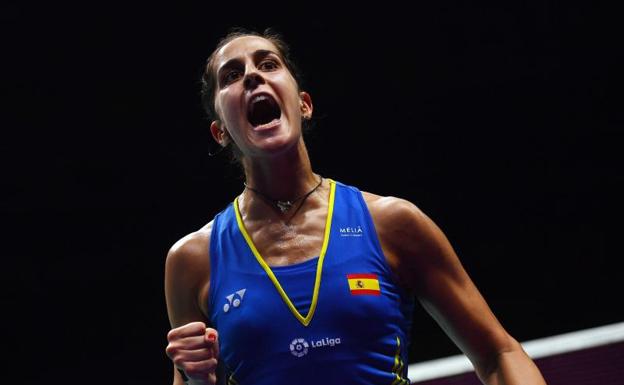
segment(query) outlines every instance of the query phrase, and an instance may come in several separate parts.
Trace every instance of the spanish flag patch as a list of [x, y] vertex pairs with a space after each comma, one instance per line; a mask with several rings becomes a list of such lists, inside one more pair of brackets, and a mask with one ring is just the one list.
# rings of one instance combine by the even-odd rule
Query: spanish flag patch
[[377, 296], [380, 295], [380, 288], [378, 279], [376, 274], [348, 274], [347, 277], [349, 285], [350, 290], [352, 295], [373, 295]]

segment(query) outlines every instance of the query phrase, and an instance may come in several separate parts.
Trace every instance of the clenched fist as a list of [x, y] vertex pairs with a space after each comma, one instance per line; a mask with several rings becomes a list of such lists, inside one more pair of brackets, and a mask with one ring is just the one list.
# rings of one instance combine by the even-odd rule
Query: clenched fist
[[203, 322], [192, 322], [180, 327], [172, 329], [167, 335], [168, 343], [166, 350], [167, 354], [177, 368], [182, 369], [192, 384], [203, 385], [212, 385], [216, 384], [216, 373], [219, 351], [218, 334], [215, 329], [207, 328]]

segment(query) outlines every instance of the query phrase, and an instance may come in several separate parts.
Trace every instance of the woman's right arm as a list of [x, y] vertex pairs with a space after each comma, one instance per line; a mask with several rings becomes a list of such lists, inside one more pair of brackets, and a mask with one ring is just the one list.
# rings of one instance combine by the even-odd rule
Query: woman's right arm
[[187, 235], [172, 246], [167, 256], [165, 267], [165, 295], [169, 320], [172, 328], [167, 336], [168, 342], [166, 353], [174, 363], [174, 372], [173, 385], [183, 385], [185, 381], [179, 371], [180, 368], [188, 379], [186, 383], [196, 385], [215, 384], [218, 353], [218, 340], [216, 330], [206, 327], [208, 322], [206, 305], [210, 279], [209, 246], [212, 221], [205, 227], [194, 233]]

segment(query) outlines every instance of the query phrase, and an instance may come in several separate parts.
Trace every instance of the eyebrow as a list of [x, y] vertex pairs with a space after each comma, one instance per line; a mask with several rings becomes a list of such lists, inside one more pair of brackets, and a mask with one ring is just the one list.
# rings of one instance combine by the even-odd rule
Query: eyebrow
[[[254, 60], [258, 60], [258, 58], [262, 58], [267, 56], [271, 54], [273, 54], [279, 57], [279, 55], [275, 52], [271, 50], [261, 49], [260, 49], [253, 52], [252, 55], [254, 59]], [[241, 60], [238, 58], [232, 58], [226, 62], [220, 67], [219, 68], [217, 72], [217, 75], [221, 74], [224, 69], [227, 69], [235, 66]]]

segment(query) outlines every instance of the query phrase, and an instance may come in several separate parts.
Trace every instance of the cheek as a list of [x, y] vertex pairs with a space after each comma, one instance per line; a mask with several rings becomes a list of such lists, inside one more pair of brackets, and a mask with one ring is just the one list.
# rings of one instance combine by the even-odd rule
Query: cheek
[[301, 101], [297, 89], [295, 85], [291, 90], [286, 97], [285, 101], [286, 107], [288, 110], [288, 116], [292, 118], [301, 118]]
[[237, 98], [232, 95], [224, 94], [219, 100], [217, 112], [227, 126], [230, 126], [238, 120], [240, 116], [245, 116], [240, 109], [240, 104]]
[[269, 80], [272, 84], [276, 92], [282, 101], [284, 102], [288, 109], [293, 110], [292, 106], [296, 106], [296, 109], [299, 110], [299, 90], [296, 81], [289, 74], [283, 73], [279, 73], [274, 77]]

